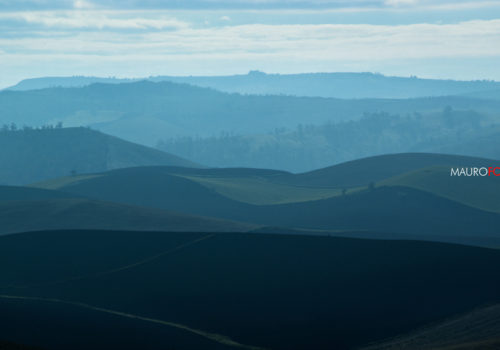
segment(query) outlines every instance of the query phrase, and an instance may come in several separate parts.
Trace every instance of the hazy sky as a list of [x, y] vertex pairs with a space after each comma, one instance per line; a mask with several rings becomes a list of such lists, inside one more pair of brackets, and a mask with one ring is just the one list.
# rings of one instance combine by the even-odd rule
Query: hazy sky
[[315, 0], [311, 1], [289, 0], [75, 0], [0, 0], [0, 89], [27, 77], [81, 75], [131, 77], [158, 75], [206, 75], [244, 73], [255, 69], [279, 73], [355, 71], [369, 71], [392, 75], [463, 79], [500, 79], [500, 1], [464, 0]]

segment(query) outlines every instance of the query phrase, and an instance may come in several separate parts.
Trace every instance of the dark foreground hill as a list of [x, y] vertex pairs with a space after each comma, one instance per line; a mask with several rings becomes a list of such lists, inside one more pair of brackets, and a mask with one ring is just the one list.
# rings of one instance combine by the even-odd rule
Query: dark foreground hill
[[0, 341], [0, 350], [44, 350], [38, 347], [24, 346], [26, 345], [17, 344], [9, 342]]
[[363, 350], [391, 350], [400, 349], [415, 350], [424, 349], [447, 350], [492, 350], [500, 348], [500, 305], [496, 304], [477, 309], [457, 317], [452, 317], [441, 322], [424, 327], [409, 334], [403, 335], [382, 343], [363, 348]]
[[84, 128], [54, 128], [52, 129], [30, 129], [15, 131], [0, 131], [0, 184], [21, 185], [56, 177], [64, 176], [74, 173], [84, 173], [99, 172], [118, 168], [153, 165], [165, 165], [191, 167], [197, 165], [191, 162], [164, 152], [129, 142], [92, 130]]
[[117, 232], [91, 231], [59, 231], [0, 236], [0, 338], [55, 349], [214, 349], [270, 349], [274, 350], [305, 349], [350, 349], [408, 332], [433, 322], [500, 300], [500, 279], [496, 276], [500, 263], [500, 251], [447, 244], [406, 241], [378, 241], [295, 235]]

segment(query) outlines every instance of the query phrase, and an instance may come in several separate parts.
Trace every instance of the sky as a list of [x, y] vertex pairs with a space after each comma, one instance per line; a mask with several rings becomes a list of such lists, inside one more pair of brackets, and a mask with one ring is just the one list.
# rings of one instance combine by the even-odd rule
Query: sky
[[4, 0], [0, 0], [0, 89], [26, 78], [49, 76], [65, 76], [142, 77], [162, 75], [218, 75], [245, 74], [251, 70], [285, 74], [307, 72], [373, 72], [396, 76], [416, 76], [426, 78], [469, 80], [483, 79], [500, 80], [500, 0], [263, 0]]

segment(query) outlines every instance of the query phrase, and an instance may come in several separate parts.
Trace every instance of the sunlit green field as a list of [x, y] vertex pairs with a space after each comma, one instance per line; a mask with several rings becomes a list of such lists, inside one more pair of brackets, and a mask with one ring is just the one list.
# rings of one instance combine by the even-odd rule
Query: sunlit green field
[[399, 186], [405, 186], [425, 191], [474, 207], [484, 210], [496, 212], [500, 212], [500, 178], [492, 176], [476, 177], [450, 176], [450, 167], [444, 166], [436, 166], [417, 170], [400, 175], [381, 181], [378, 185]]
[[295, 202], [309, 201], [323, 199], [339, 195], [343, 192], [338, 189], [310, 188], [283, 184], [274, 183], [268, 179], [256, 177], [239, 178], [221, 177], [197, 176], [191, 176], [181, 175], [185, 178], [189, 179], [205, 186], [231, 199], [252, 204], [260, 205], [279, 204]]

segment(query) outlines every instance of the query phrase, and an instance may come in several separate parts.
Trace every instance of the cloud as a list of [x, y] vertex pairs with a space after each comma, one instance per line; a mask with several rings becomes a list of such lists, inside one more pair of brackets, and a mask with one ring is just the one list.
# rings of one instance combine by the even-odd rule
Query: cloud
[[[144, 18], [140, 17], [124, 18], [122, 14], [74, 14], [62, 18], [49, 15], [45, 16], [23, 15], [25, 21], [54, 29], [50, 31], [39, 30], [23, 37], [12, 38], [0, 37], [0, 50], [10, 53], [63, 55], [69, 53], [110, 56], [116, 55], [126, 57], [136, 52], [152, 57], [179, 57], [185, 55], [204, 57], [271, 57], [299, 57], [305, 61], [318, 58], [336, 60], [379, 60], [448, 57], [463, 57], [500, 56], [500, 46], [491, 43], [500, 43], [500, 20], [486, 20], [468, 21], [451, 24], [432, 24], [426, 23], [402, 25], [346, 24], [249, 24], [218, 27], [196, 26], [171, 18], [165, 18], [166, 14], [158, 13], [156, 18]], [[73, 28], [92, 28], [97, 30], [72, 32]], [[140, 29], [132, 33], [120, 29]], [[159, 30], [142, 30], [146, 28], [151, 28]]]
[[[336, 3], [341, 7], [322, 10], [272, 9], [279, 1], [262, 0], [260, 9], [251, 11], [229, 10], [194, 11], [162, 9], [146, 10], [121, 10], [109, 9], [119, 0], [95, 0], [88, 2], [68, 1], [68, 9], [26, 11], [0, 11], [0, 64], [6, 73], [0, 79], [8, 79], [14, 69], [26, 75], [57, 75], [59, 71], [70, 74], [125, 75], [161, 74], [167, 67], [177, 67], [187, 74], [233, 73], [237, 70], [261, 69], [291, 71], [337, 70], [341, 68], [385, 71], [379, 67], [391, 67], [392, 62], [399, 62], [400, 72], [405, 70], [410, 74], [423, 74], [414, 70], [415, 62], [437, 60], [448, 63], [439, 67], [455, 67], [456, 74], [461, 74], [458, 62], [500, 61], [500, 19], [496, 19], [488, 6], [499, 5], [500, 1], [438, 1], [422, 0], [410, 3], [393, 0], [379, 1], [351, 1], [348, 9], [338, 1], [324, 1], [328, 3]], [[484, 6], [488, 15], [482, 20], [462, 20], [468, 16], [461, 14], [458, 20], [448, 18], [442, 22], [425, 23], [426, 11], [460, 9], [466, 14], [478, 6]], [[469, 71], [481, 76], [496, 69], [477, 64], [469, 66]], [[342, 21], [352, 12], [360, 11], [360, 16], [350, 18], [351, 22]], [[400, 13], [411, 19], [407, 23], [399, 21]], [[258, 1], [244, 0], [236, 3], [254, 3], [257, 7]], [[120, 0], [131, 7], [135, 1]], [[299, 6], [301, 1], [285, 1]], [[7, 1], [0, 0], [0, 9]], [[308, 18], [296, 15], [306, 13]], [[367, 19], [373, 19], [371, 24], [366, 23]], [[22, 4], [30, 1], [17, 0]], [[431, 16], [435, 20], [443, 17]]]
[[[190, 9], [194, 10], [207, 9], [252, 9], [256, 10], [269, 9], [325, 9], [376, 8], [410, 6], [442, 6], [440, 5], [450, 6], [459, 5], [465, 2], [471, 4], [484, 1], [462, 0], [181, 0], [92, 0], [91, 2], [86, 0], [0, 0], [0, 10], [8, 11], [21, 10], [42, 10], [69, 9], [102, 8], [119, 10], [128, 9]], [[498, 2], [497, 0], [490, 0], [491, 3]]]
[[155, 29], [157, 30], [182, 28], [188, 26], [188, 23], [179, 20], [166, 15], [150, 17], [146, 16], [134, 16], [134, 14], [108, 11], [39, 11], [35, 12], [24, 12], [0, 13], [0, 20], [11, 20], [20, 21], [32, 25], [38, 25], [49, 28], [64, 29], [134, 29], [138, 30]]
[[73, 7], [76, 9], [92, 9], [96, 7], [95, 5], [87, 1], [83, 0], [76, 0], [75, 2], [74, 0]]
[[385, 5], [392, 6], [402, 6], [411, 5], [415, 5], [420, 1], [416, 0], [385, 0], [384, 3]]

